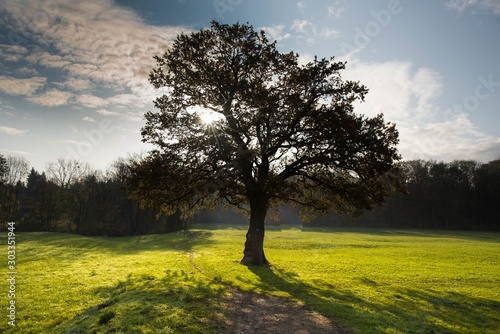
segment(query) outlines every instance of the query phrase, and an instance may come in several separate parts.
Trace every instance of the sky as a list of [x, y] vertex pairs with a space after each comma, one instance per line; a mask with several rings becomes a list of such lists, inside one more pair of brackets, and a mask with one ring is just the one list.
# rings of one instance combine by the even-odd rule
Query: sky
[[247, 22], [266, 33], [282, 52], [294, 51], [305, 61], [325, 57], [348, 62], [342, 78], [361, 82], [370, 89], [364, 103], [356, 105], [356, 111], [370, 117], [383, 112], [386, 120], [395, 123], [400, 133], [399, 151], [404, 160], [419, 159], [445, 161], [473, 159], [483, 163], [500, 158], [500, 1], [496, 0], [328, 0], [84, 0], [1, 0], [0, 5], [0, 154], [7, 156], [23, 156], [37, 171], [44, 171], [49, 163], [61, 158], [85, 161], [97, 169], [107, 169], [115, 160], [152, 148], [141, 142], [140, 130], [144, 124], [143, 113], [154, 109], [153, 101], [160, 93], [148, 83], [148, 74], [155, 65], [154, 56], [166, 52], [178, 34], [209, 28], [211, 19], [228, 24]]

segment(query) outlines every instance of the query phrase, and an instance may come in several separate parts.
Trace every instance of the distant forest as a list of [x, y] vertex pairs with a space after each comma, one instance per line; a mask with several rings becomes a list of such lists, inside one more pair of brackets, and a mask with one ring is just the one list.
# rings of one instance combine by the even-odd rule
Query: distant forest
[[[60, 160], [49, 164], [47, 170], [42, 172], [29, 168], [26, 159], [0, 155], [0, 228], [6, 230], [6, 222], [15, 221], [17, 231], [51, 231], [75, 233], [86, 235], [98, 235], [119, 236], [168, 232], [187, 228], [191, 222], [211, 224], [236, 223], [244, 224], [248, 221], [243, 214], [217, 209], [213, 212], [199, 212], [193, 219], [183, 220], [178, 213], [172, 216], [159, 215], [154, 211], [141, 208], [136, 201], [128, 198], [126, 191], [126, 182], [122, 176], [127, 173], [129, 160], [119, 159], [106, 171], [95, 171], [87, 164], [75, 161]], [[269, 218], [267, 223], [275, 225], [346, 226], [429, 229], [477, 230], [500, 231], [500, 159], [483, 164], [473, 161], [462, 161], [444, 162], [416, 160], [402, 163], [408, 193], [390, 195], [382, 207], [350, 216], [342, 216], [333, 213], [303, 224], [294, 208], [286, 206], [281, 208], [274, 220]]]

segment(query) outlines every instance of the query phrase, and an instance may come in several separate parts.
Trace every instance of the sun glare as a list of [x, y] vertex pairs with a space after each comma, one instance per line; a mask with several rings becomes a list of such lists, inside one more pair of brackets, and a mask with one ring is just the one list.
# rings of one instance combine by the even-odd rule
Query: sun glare
[[210, 111], [201, 111], [200, 113], [199, 111], [199, 116], [202, 123], [206, 125], [210, 125], [215, 122], [221, 119], [221, 116], [218, 114], [214, 112]]

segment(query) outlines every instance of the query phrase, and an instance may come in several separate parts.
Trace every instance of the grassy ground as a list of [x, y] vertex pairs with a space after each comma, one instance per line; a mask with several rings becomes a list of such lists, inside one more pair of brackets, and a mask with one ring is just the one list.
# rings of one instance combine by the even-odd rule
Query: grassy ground
[[[303, 230], [291, 229], [266, 232], [266, 255], [272, 263], [271, 267], [248, 268], [240, 265], [245, 230], [236, 228], [206, 230], [196, 229], [189, 233], [182, 232], [170, 234], [120, 238], [88, 237], [50, 233], [22, 233], [17, 235], [16, 330], [10, 329], [5, 316], [0, 322], [0, 332], [15, 333], [218, 333], [222, 331], [221, 322], [225, 315], [220, 299], [228, 289], [226, 285], [234, 286], [246, 291], [282, 296], [302, 302], [336, 322], [362, 333], [500, 333], [500, 233], [448, 232], [369, 229]], [[2, 292], [0, 302], [6, 313], [7, 294]], [[8, 291], [7, 282], [2, 279], [0, 291]], [[193, 262], [202, 273], [191, 267], [190, 256]]]

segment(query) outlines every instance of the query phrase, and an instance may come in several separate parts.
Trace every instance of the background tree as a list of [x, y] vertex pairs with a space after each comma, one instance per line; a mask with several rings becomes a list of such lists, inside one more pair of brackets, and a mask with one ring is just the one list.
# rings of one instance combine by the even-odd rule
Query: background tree
[[39, 173], [33, 168], [32, 168], [27, 178], [27, 183], [22, 193], [22, 215], [23, 213], [22, 229], [40, 231], [51, 231], [56, 217], [56, 201], [57, 185], [47, 179], [45, 173]]
[[3, 215], [7, 221], [17, 221], [20, 217], [20, 194], [24, 186], [24, 182], [29, 170], [27, 161], [24, 157], [12, 156], [6, 156], [2, 181], [3, 184], [2, 207]]
[[50, 179], [61, 187], [64, 188], [69, 188], [70, 185], [78, 181], [79, 181], [91, 172], [91, 168], [87, 163], [69, 159], [68, 160], [61, 158], [56, 162], [52, 162], [48, 164], [47, 170], [47, 174]]
[[[333, 210], [345, 212], [357, 209], [369, 209], [382, 202], [388, 190], [398, 179], [391, 172], [400, 158], [397, 153], [398, 133], [393, 124], [384, 123], [382, 115], [372, 118], [357, 115], [353, 109], [353, 102], [364, 98], [368, 88], [356, 82], [342, 80], [340, 74], [346, 63], [321, 58], [300, 66], [297, 54], [277, 52], [276, 44], [268, 41], [263, 30], [259, 34], [249, 25], [223, 25], [213, 21], [211, 28], [187, 35], [179, 35], [171, 49], [162, 56], [156, 56], [158, 67], [152, 70], [149, 81], [164, 92], [154, 103], [158, 111], [144, 114], [147, 122], [142, 131], [143, 140], [157, 146], [146, 158], [132, 169], [132, 195], [146, 205], [171, 214], [180, 208], [183, 213], [222, 202], [249, 209], [250, 219], [242, 264], [267, 264], [263, 248], [265, 216], [269, 210], [284, 202], [300, 205], [303, 215]], [[211, 115], [212, 122], [206, 123], [207, 115]]]
[[476, 179], [476, 188], [477, 228], [489, 230], [500, 230], [500, 205], [500, 159], [497, 159], [481, 166], [481, 167], [477, 169], [475, 177]]
[[4, 183], [3, 182], [8, 170], [7, 162], [6, 158], [2, 155], [0, 153], [0, 182]]
[[8, 167], [6, 158], [2, 155], [0, 153], [0, 226], [4, 227], [3, 226], [2, 224], [7, 220], [6, 214], [5, 209], [6, 211], [6, 198], [5, 196], [7, 184], [6, 183], [6, 176], [8, 171]]

